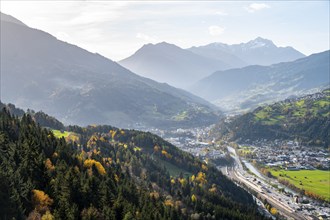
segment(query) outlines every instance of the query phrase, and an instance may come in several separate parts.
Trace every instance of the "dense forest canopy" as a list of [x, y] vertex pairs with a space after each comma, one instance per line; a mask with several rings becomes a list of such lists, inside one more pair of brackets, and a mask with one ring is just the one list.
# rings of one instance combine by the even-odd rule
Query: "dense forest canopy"
[[[263, 219], [258, 213], [252, 196], [222, 175], [219, 171], [188, 154], [181, 151], [173, 145], [152, 134], [133, 130], [122, 130], [109, 126], [69, 127], [67, 132], [74, 134], [75, 139], [55, 137], [53, 131], [42, 127], [34, 122], [30, 114], [25, 114], [20, 118], [11, 115], [5, 108], [0, 114], [0, 218], [5, 219], [156, 219]], [[171, 176], [169, 168], [179, 170], [180, 174]]]

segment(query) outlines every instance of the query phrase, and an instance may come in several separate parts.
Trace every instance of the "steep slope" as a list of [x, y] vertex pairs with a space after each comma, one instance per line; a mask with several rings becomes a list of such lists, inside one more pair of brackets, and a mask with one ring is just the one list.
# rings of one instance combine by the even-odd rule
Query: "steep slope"
[[219, 137], [227, 136], [228, 137], [235, 140], [247, 141], [248, 140], [252, 141], [264, 139], [273, 140], [278, 139], [291, 140], [295, 139], [306, 144], [328, 147], [330, 143], [330, 88], [321, 92], [299, 98], [290, 99], [280, 102], [255, 109], [254, 111], [235, 118], [228, 123], [223, 121], [212, 131]]
[[[90, 124], [103, 124], [110, 123], [114, 125], [123, 127], [150, 126], [192, 126], [210, 123], [215, 119], [211, 105], [200, 98], [181, 90], [140, 77], [112, 61], [98, 54], [94, 54], [75, 46], [58, 40], [50, 34], [18, 24], [14, 18], [1, 20], [1, 101], [15, 103], [24, 108], [41, 109], [57, 117], [66, 123], [70, 123], [83, 125]], [[177, 121], [175, 116], [183, 112], [192, 112], [190, 120]]]
[[245, 110], [253, 108], [263, 103], [270, 103], [276, 101], [283, 100], [291, 96], [299, 96], [317, 91], [319, 91], [329, 85], [329, 50], [321, 53], [311, 55], [307, 57], [291, 62], [275, 64], [270, 66], [250, 66], [239, 69], [233, 69], [225, 71], [219, 71], [204, 79], [195, 84], [191, 89], [192, 92], [220, 106], [227, 111], [232, 112]]
[[189, 48], [189, 50], [197, 54], [199, 54], [209, 58], [218, 59], [222, 60], [230, 65], [234, 68], [244, 67], [250, 65], [269, 65], [277, 63], [284, 62], [293, 61], [300, 58], [303, 58], [305, 55], [291, 47], [277, 47], [272, 41], [259, 37], [246, 43], [236, 44], [231, 45], [220, 43], [214, 43], [203, 46]]
[[204, 57], [183, 49], [175, 45], [163, 42], [156, 44], [149, 44], [145, 45], [137, 51], [131, 56], [119, 62], [120, 64], [134, 72], [160, 82], [165, 82], [177, 87], [184, 88], [191, 85], [200, 79], [217, 70], [227, 69], [231, 67], [222, 61]]
[[[109, 126], [91, 126], [84, 128], [74, 126], [69, 128], [78, 136], [76, 142], [68, 144], [63, 138], [57, 139], [51, 131], [40, 127], [35, 124], [29, 115], [25, 115], [20, 119], [13, 117], [6, 111], [0, 111], [0, 180], [0, 219], [7, 219], [57, 219], [167, 219], [194, 219], [198, 218], [225, 219], [264, 219], [258, 213], [252, 196], [229, 180], [216, 169], [181, 151], [169, 143], [154, 135], [133, 130], [122, 130]], [[169, 164], [183, 172], [182, 176], [170, 176], [165, 164]]]
[[5, 14], [4, 14], [0, 12], [0, 20], [3, 21], [14, 23], [20, 25], [26, 26], [24, 23], [17, 19], [9, 15]]

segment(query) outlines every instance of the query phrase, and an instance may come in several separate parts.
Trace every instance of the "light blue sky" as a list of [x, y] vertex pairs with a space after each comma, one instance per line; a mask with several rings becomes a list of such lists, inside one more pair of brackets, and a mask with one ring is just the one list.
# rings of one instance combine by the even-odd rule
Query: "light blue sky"
[[230, 44], [246, 42], [259, 36], [265, 38], [270, 39], [279, 46], [292, 46], [307, 55], [329, 49], [329, 1], [243, 1], [239, 2], [229, 1], [192, 1], [170, 1], [166, 2], [158, 1], [131, 1], [127, 2], [123, 1], [118, 2], [110, 1], [21, 1], [1, 1], [1, 11], [17, 18], [31, 27], [46, 31], [60, 39], [84, 48], [93, 52], [97, 52], [113, 60], [120, 60], [132, 54], [144, 44], [149, 43], [155, 43], [164, 41], [175, 44], [183, 48], [208, 44], [214, 42], [221, 42]]

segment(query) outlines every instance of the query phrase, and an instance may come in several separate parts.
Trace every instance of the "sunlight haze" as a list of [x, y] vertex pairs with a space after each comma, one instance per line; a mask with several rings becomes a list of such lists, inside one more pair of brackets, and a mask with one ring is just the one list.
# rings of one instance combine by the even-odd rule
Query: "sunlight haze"
[[128, 57], [145, 44], [150, 43], [166, 42], [175, 44], [183, 48], [203, 45], [215, 42], [234, 44], [245, 42], [260, 37], [272, 40], [277, 46], [292, 46], [306, 55], [324, 51], [329, 49], [329, 1], [309, 1], [281, 2], [273, 1], [211, 2], [200, 2], [196, 1], [188, 2], [156, 1], [74, 1], [1, 1], [1, 12], [12, 15], [31, 27], [43, 30], [55, 36], [59, 39], [82, 47], [92, 52], [96, 52], [117, 61]]

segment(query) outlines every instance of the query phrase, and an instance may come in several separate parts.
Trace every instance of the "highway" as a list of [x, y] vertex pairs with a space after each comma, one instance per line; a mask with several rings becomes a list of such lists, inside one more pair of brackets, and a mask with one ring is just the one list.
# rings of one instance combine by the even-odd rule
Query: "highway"
[[235, 165], [231, 167], [225, 167], [221, 169], [223, 173], [230, 178], [243, 185], [243, 184], [250, 190], [258, 194], [256, 196], [262, 199], [267, 199], [268, 203], [273, 207], [277, 209], [279, 213], [288, 219], [299, 219], [306, 220], [311, 218], [296, 211], [297, 205], [292, 202], [291, 199], [282, 194], [274, 189], [267, 183], [257, 177], [251, 175], [244, 171], [243, 167], [234, 149], [230, 147], [228, 147], [229, 152], [231, 152], [232, 156], [235, 161]]
[[279, 200], [280, 196], [276, 196], [276, 192], [273, 192], [268, 189], [268, 192], [264, 192], [266, 191], [261, 188], [261, 186], [252, 181], [248, 180], [241, 174], [236, 170], [234, 169], [232, 170], [228, 170], [230, 176], [235, 179], [239, 182], [244, 184], [250, 190], [252, 190], [257, 193], [257, 197], [262, 199], [262, 200], [266, 199], [271, 206], [276, 208], [281, 214], [282, 215], [289, 219], [308, 219], [306, 218], [300, 214], [295, 212], [295, 210], [287, 204]]

